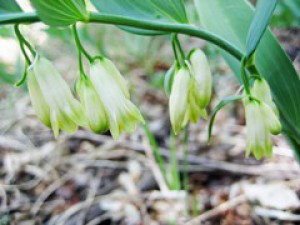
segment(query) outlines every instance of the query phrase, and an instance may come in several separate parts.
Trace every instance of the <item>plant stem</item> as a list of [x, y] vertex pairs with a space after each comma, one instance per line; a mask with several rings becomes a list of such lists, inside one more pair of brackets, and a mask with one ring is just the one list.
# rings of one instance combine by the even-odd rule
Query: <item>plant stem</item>
[[246, 58], [244, 58], [242, 59], [241, 68], [241, 74], [242, 82], [244, 86], [246, 94], [249, 96], [251, 95], [250, 87], [249, 78], [248, 78], [245, 66], [247, 65], [245, 65], [246, 63]]
[[184, 165], [183, 176], [184, 189], [188, 194], [189, 188], [189, 173], [188, 154], [188, 144], [189, 130], [188, 126], [184, 129], [183, 144], [183, 161]]
[[189, 214], [189, 185], [189, 173], [188, 152], [188, 148], [189, 130], [189, 126], [187, 125], [184, 130], [183, 138], [182, 142], [183, 146], [183, 187], [186, 193], [186, 212], [188, 216]]
[[[179, 33], [203, 39], [208, 41], [216, 45], [229, 53], [237, 59], [240, 60], [243, 58], [243, 53], [229, 42], [214, 34], [210, 32], [193, 25], [185, 24], [169, 23], [157, 22], [146, 20], [142, 20], [120, 16], [110, 15], [105, 15], [105, 14], [90, 12], [90, 23], [98, 23], [119, 25], [123, 25], [148, 30], [159, 31], [163, 31], [173, 33]], [[13, 17], [0, 22], [0, 25], [8, 24], [23, 23], [29, 23], [40, 22], [40, 20], [36, 13], [18, 13]]]
[[177, 53], [176, 44], [174, 40], [174, 35], [176, 34], [172, 34], [171, 40], [172, 38], [171, 44], [172, 42], [172, 47], [175, 59], [175, 62], [181, 64], [181, 60], [179, 58]]
[[83, 51], [82, 49], [83, 49], [77, 32], [76, 25], [75, 23], [72, 28], [72, 29], [74, 36], [75, 42], [77, 47], [78, 55], [78, 63], [80, 74], [80, 76], [82, 76], [86, 78], [87, 76], [84, 70], [82, 55]]
[[177, 153], [176, 141], [176, 137], [173, 131], [171, 131], [170, 138], [170, 148], [169, 146], [170, 152], [170, 157], [171, 155], [170, 162], [170, 168], [171, 178], [172, 180], [170, 181], [171, 189], [174, 190], [181, 190], [180, 177], [178, 164]]
[[14, 30], [16, 35], [19, 42], [20, 48], [22, 52], [23, 56], [24, 55], [26, 63], [29, 65], [31, 64], [31, 61], [28, 55], [27, 54], [24, 44], [25, 44], [24, 41], [25, 40], [22, 35], [19, 29], [18, 25], [17, 23], [14, 27]]
[[165, 166], [165, 162], [162, 156], [161, 157], [159, 146], [155, 138], [153, 133], [151, 131], [147, 122], [146, 121], [143, 127], [147, 138], [153, 152], [153, 154], [158, 165], [165, 180], [165, 181], [170, 188], [170, 185], [167, 178], [167, 170]]
[[15, 24], [14, 28], [15, 32], [15, 34], [16, 34], [19, 41], [23, 45], [25, 44], [26, 46], [34, 57], [36, 54], [36, 52], [29, 42], [27, 41], [21, 33], [19, 28], [19, 24]]
[[178, 38], [178, 36], [176, 33], [174, 36], [174, 40], [179, 50], [182, 60], [185, 61], [186, 57], [180, 42]]
[[186, 58], [183, 50], [179, 41], [176, 33], [173, 33], [171, 36], [172, 42], [172, 46], [176, 61], [182, 66], [186, 65], [185, 64], [185, 60]]
[[91, 62], [93, 61], [93, 57], [86, 51], [81, 42], [79, 37], [76, 25], [75, 23], [72, 27], [73, 32], [75, 39], [76, 44], [79, 51], [83, 53], [87, 59]]

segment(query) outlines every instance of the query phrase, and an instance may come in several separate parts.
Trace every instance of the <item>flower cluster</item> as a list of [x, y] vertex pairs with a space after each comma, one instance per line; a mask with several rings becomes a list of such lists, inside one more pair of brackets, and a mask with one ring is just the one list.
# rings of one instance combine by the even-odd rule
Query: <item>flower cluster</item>
[[207, 118], [206, 107], [210, 101], [211, 96], [212, 82], [212, 77], [208, 62], [206, 56], [201, 50], [197, 49], [191, 52], [189, 60], [186, 65], [180, 68], [175, 72], [173, 84], [171, 90], [169, 105], [170, 113], [170, 117], [171, 123], [173, 127], [174, 133], [177, 134], [180, 130], [186, 126], [189, 121], [197, 123], [199, 117]]
[[[80, 100], [76, 99], [68, 85], [52, 64], [45, 58], [37, 55], [35, 60], [27, 70], [27, 81], [30, 95], [37, 117], [47, 126], [52, 129], [56, 138], [61, 130], [72, 133], [77, 130], [79, 126], [88, 127], [96, 133], [102, 133], [109, 130], [114, 139], [118, 139], [122, 131], [133, 132], [136, 127], [136, 123], [145, 123], [139, 110], [130, 100], [130, 94], [126, 81], [112, 62], [106, 58], [102, 57], [92, 58], [90, 66], [90, 75], [81, 74], [76, 83], [75, 90]], [[170, 91], [169, 107], [171, 124], [176, 135], [180, 130], [186, 126], [188, 122], [197, 123], [200, 116], [207, 118], [206, 108], [210, 102], [212, 91], [212, 76], [206, 56], [201, 50], [197, 49], [190, 52], [188, 59], [184, 61], [184, 65], [176, 67], [172, 81]], [[276, 135], [280, 133], [282, 128], [279, 119], [279, 113], [272, 99], [270, 88], [264, 79], [260, 78], [255, 80], [249, 94], [245, 94], [243, 102], [245, 107], [247, 131], [248, 135], [246, 156], [248, 157], [252, 152], [257, 159], [261, 159], [264, 155], [271, 156], [273, 146], [270, 138], [271, 134]]]
[[261, 159], [265, 155], [271, 157], [272, 155], [272, 150], [273, 146], [270, 137], [271, 134], [276, 135], [280, 133], [282, 128], [278, 116], [278, 111], [272, 99], [270, 89], [266, 81], [262, 79], [258, 79], [254, 82], [251, 93], [253, 97], [247, 97], [244, 101], [245, 110], [246, 116], [247, 136], [247, 147], [246, 156], [248, 157], [252, 152], [257, 159]]
[[80, 98], [80, 102], [74, 97], [69, 87], [55, 68], [48, 60], [38, 55], [36, 60], [28, 69], [27, 81], [30, 95], [37, 117], [47, 126], [51, 128], [56, 136], [58, 136], [60, 129], [70, 133], [76, 131], [79, 126], [89, 126], [95, 133], [101, 133], [109, 130], [114, 138], [117, 139], [122, 131], [132, 132], [135, 128], [135, 122], [144, 123], [143, 117], [137, 108], [130, 100], [130, 96], [126, 82], [112, 62], [105, 58], [95, 59], [90, 68], [91, 73], [90, 77], [85, 76], [81, 76], [76, 86], [76, 90]]
[[144, 123], [143, 117], [138, 109], [130, 100], [130, 94], [126, 82], [120, 73], [111, 61], [102, 57], [101, 59], [96, 59], [92, 64], [90, 70], [90, 78], [81, 78], [78, 84], [78, 93], [84, 105], [84, 108], [88, 117], [90, 128], [97, 133], [100, 133], [109, 129], [113, 137], [117, 139], [122, 131], [124, 130], [130, 133], [135, 131], [135, 122]]

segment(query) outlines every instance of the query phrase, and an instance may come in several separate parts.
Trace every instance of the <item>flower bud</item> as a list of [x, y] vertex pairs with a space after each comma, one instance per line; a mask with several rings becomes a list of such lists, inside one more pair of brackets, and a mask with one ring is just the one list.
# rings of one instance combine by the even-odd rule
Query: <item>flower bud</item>
[[266, 80], [262, 79], [256, 79], [254, 82], [251, 92], [254, 97], [264, 102], [271, 107], [274, 112], [278, 117], [279, 115], [279, 113], [277, 108], [272, 99], [271, 91], [269, 86]]
[[212, 90], [212, 76], [208, 61], [206, 56], [203, 51], [199, 50], [201, 49], [196, 49], [190, 54], [191, 72], [192, 75], [195, 79], [198, 85], [199, 99], [199, 103], [198, 103], [203, 110], [209, 103], [211, 98]]
[[97, 93], [103, 104], [106, 114], [108, 118], [109, 127], [112, 135], [114, 139], [118, 139], [121, 132], [124, 130], [130, 133], [134, 131], [136, 122], [144, 123], [143, 117], [138, 109], [130, 100], [129, 90], [128, 89], [125, 80], [120, 73], [116, 68], [110, 60], [102, 58], [104, 59], [96, 59], [91, 65], [91, 70], [90, 68], [91, 76], [91, 80], [94, 87]]
[[109, 128], [108, 115], [107, 117], [106, 112], [102, 102], [100, 98], [95, 90], [93, 85], [91, 81], [88, 77], [81, 77], [77, 84], [76, 90], [85, 111], [86, 116], [89, 124], [89, 126], [93, 132], [98, 133], [102, 133], [108, 130]]
[[189, 115], [187, 114], [188, 108], [188, 94], [190, 82], [190, 74], [188, 69], [186, 68], [182, 68], [177, 72], [175, 74], [174, 79], [170, 96], [169, 104], [170, 118], [173, 129], [175, 134], [179, 134], [177, 133], [187, 124]]
[[58, 136], [60, 128], [70, 133], [77, 131], [77, 125], [84, 126], [86, 125], [86, 119], [81, 105], [73, 96], [69, 87], [55, 68], [48, 60], [42, 57], [38, 56], [35, 62], [28, 70], [27, 83], [28, 81], [29, 92], [33, 106], [38, 117], [46, 126], [51, 127], [56, 137]]
[[272, 154], [272, 144], [270, 139], [269, 128], [265, 123], [264, 118], [265, 120], [265, 115], [263, 111], [260, 103], [254, 100], [246, 99], [244, 103], [246, 115], [247, 139], [247, 144], [246, 157], [249, 157], [250, 154], [253, 153], [256, 159], [261, 159], [264, 155], [271, 156]]

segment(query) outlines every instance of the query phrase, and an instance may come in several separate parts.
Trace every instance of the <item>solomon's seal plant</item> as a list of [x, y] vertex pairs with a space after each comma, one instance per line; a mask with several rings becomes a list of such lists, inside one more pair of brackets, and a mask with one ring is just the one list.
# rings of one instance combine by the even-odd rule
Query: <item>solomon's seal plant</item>
[[[60, 130], [75, 132], [79, 126], [88, 127], [96, 133], [110, 132], [116, 140], [122, 131], [131, 132], [135, 129], [136, 124], [145, 122], [139, 110], [130, 99], [130, 94], [126, 81], [113, 63], [103, 55], [91, 56], [82, 45], [76, 27], [76, 23], [99, 23], [115, 25], [127, 32], [142, 35], [170, 35], [174, 56], [174, 64], [167, 73], [165, 81], [166, 92], [169, 96], [170, 119], [174, 131], [177, 135], [182, 128], [186, 127], [189, 121], [196, 123], [201, 115], [204, 119], [208, 117], [206, 109], [209, 104], [212, 93], [212, 75], [205, 53], [199, 49], [195, 49], [186, 55], [177, 36], [181, 34], [203, 39], [222, 49], [222, 53], [241, 83], [243, 94], [232, 96], [220, 101], [212, 114], [209, 125], [209, 139], [211, 139], [213, 124], [218, 111], [227, 104], [236, 101], [242, 101], [245, 109], [247, 132], [247, 144], [246, 157], [253, 153], [257, 159], [272, 155], [272, 146], [271, 135], [278, 135], [282, 130], [295, 150], [296, 156], [300, 156], [300, 79], [289, 59], [267, 27], [278, 0], [259, 0], [254, 14], [246, 0], [193, 0], [205, 29], [200, 28], [190, 23], [182, 0], [171, 0], [167, 1], [155, 0], [142, 1], [134, 0], [91, 0], [97, 12], [87, 10], [86, 0], [31, 0], [32, 5], [37, 11], [32, 13], [23, 12], [14, 0], [0, 0], [0, 26], [13, 24], [25, 61], [25, 73], [16, 86], [27, 83], [32, 103], [38, 118], [47, 126], [51, 128], [57, 137]], [[37, 52], [21, 33], [19, 25], [29, 25], [36, 22], [42, 22], [50, 26], [63, 27], [71, 26], [78, 51], [79, 74], [75, 79], [75, 95], [52, 64]], [[84, 72], [83, 57], [88, 60], [90, 67], [89, 73]], [[241, 10], [237, 14], [236, 9]]]

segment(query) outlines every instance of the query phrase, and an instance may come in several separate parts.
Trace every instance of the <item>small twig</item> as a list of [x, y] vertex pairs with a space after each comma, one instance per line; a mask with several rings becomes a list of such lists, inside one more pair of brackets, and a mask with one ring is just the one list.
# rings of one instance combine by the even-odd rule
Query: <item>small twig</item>
[[164, 193], [170, 192], [169, 191], [169, 189], [165, 181], [162, 173], [159, 167], [156, 162], [152, 151], [150, 147], [148, 142], [145, 140], [143, 141], [145, 152], [148, 158], [149, 165], [157, 182], [159, 186], [161, 191]]
[[33, 206], [31, 210], [31, 213], [34, 215], [36, 215], [47, 198], [56, 190], [70, 179], [72, 178], [74, 171], [70, 172], [61, 177], [61, 178], [53, 183], [49, 186], [48, 187], [39, 197]]
[[220, 205], [213, 209], [208, 211], [189, 221], [184, 224], [187, 225], [201, 225], [203, 221], [205, 221], [218, 215], [230, 209], [231, 209], [244, 202], [248, 200], [247, 199], [245, 195], [241, 195], [226, 202]]
[[260, 207], [255, 207], [254, 209], [254, 213], [259, 216], [269, 218], [280, 220], [289, 221], [300, 221], [300, 215], [292, 214], [292, 213], [279, 210], [269, 209], [264, 208]]
[[97, 225], [102, 223], [100, 222], [102, 222], [110, 218], [111, 218], [111, 214], [110, 213], [106, 213], [104, 214], [99, 216], [88, 222], [86, 225]]

